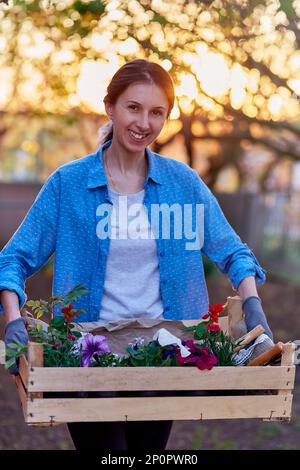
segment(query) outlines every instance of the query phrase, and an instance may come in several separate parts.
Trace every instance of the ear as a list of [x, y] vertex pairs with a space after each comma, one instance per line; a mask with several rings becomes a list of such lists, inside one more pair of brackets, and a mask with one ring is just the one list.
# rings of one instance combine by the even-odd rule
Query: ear
[[110, 103], [106, 101], [104, 104], [105, 105], [105, 109], [106, 113], [110, 120], [112, 120], [113, 116], [113, 105]]

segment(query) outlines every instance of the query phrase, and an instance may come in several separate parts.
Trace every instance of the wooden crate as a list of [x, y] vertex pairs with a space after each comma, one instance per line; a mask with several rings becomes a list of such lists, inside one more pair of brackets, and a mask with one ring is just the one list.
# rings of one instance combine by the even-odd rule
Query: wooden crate
[[[291, 417], [293, 392], [295, 381], [295, 343], [285, 343], [280, 365], [244, 367], [216, 367], [209, 371], [201, 371], [195, 367], [191, 367], [81, 368], [55, 368], [43, 367], [43, 345], [35, 343], [29, 343], [28, 362], [24, 356], [20, 358], [20, 375], [15, 377], [26, 424], [34, 426], [51, 426], [68, 422], [156, 420], [196, 420], [250, 418], [260, 418], [264, 420], [277, 420], [290, 421]], [[105, 397], [78, 396], [78, 392], [91, 392], [89, 396], [96, 392], [115, 392], [117, 396]], [[223, 330], [228, 330], [228, 317], [224, 317], [219, 319]], [[119, 395], [138, 395], [140, 391], [148, 396], [118, 396]], [[183, 322], [187, 325], [196, 324], [198, 321]]]
[[[267, 420], [290, 420], [295, 376], [295, 367], [293, 361], [294, 347], [292, 343], [286, 343], [280, 366], [236, 367], [216, 367], [209, 371], [201, 371], [194, 367], [161, 367], [111, 368], [43, 368], [43, 346], [30, 342], [28, 363], [23, 356], [20, 361], [20, 375], [15, 378], [26, 423], [30, 425], [49, 426], [61, 423], [80, 421], [175, 420], [226, 419], [243, 418], [261, 418]], [[150, 391], [164, 391], [164, 396], [93, 398], [45, 398], [48, 392], [57, 392]], [[185, 396], [186, 391], [203, 391], [203, 396]], [[167, 390], [172, 395], [176, 391], [183, 396], [167, 396]]]

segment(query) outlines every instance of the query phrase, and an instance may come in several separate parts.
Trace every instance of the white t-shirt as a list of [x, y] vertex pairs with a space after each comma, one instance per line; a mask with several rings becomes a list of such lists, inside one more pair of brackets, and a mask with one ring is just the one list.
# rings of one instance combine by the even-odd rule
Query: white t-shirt
[[[163, 318], [163, 306], [160, 293], [159, 267], [156, 241], [151, 230], [146, 209], [143, 204], [144, 190], [126, 195], [122, 195], [109, 189], [108, 191], [114, 208], [111, 218], [111, 227], [110, 246], [107, 261], [103, 294], [100, 312], [99, 320], [104, 322], [142, 317], [155, 318]], [[126, 209], [127, 211], [127, 222], [126, 219]]]

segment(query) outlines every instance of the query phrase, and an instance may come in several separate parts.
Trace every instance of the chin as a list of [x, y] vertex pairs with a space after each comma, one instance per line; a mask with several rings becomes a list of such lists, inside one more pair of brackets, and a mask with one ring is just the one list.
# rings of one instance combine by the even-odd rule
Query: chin
[[141, 143], [129, 142], [127, 139], [126, 142], [123, 143], [123, 146], [127, 149], [125, 150], [134, 151], [140, 151], [146, 148], [149, 144], [148, 142]]

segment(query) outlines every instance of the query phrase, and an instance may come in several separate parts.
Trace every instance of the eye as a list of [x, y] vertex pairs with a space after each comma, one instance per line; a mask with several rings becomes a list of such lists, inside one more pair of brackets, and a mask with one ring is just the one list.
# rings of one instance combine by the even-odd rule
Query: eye
[[154, 109], [153, 114], [157, 116], [161, 116], [162, 114], [163, 113], [159, 110], [155, 110]]
[[133, 104], [132, 104], [128, 106], [130, 110], [131, 109], [134, 110], [134, 111], [138, 109], [138, 106]]

